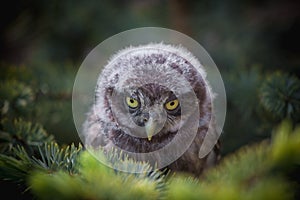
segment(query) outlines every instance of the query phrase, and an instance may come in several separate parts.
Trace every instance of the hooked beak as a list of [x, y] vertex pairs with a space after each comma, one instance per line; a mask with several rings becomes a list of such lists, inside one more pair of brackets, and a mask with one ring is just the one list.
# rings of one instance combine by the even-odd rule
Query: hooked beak
[[148, 141], [151, 141], [152, 137], [160, 131], [164, 125], [166, 117], [164, 110], [161, 109], [163, 108], [158, 107], [151, 109], [149, 113], [149, 117], [148, 119], [145, 123], [145, 130], [147, 135]]
[[145, 125], [145, 128], [147, 136], [149, 141], [151, 141], [152, 137], [155, 133], [157, 127], [157, 123], [154, 121], [152, 117], [151, 116]]

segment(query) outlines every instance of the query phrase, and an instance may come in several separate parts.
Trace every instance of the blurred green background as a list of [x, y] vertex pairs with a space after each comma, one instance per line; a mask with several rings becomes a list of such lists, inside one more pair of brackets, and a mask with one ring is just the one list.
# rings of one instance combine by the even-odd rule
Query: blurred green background
[[16, 95], [7, 92], [8, 99], [1, 102], [2, 115], [28, 118], [32, 121], [41, 123], [49, 133], [53, 134], [58, 142], [67, 144], [80, 142], [73, 121], [71, 107], [71, 98], [74, 79], [81, 62], [94, 47], [109, 37], [122, 31], [138, 27], [153, 26], [173, 29], [186, 34], [200, 43], [208, 52], [218, 67], [224, 80], [228, 99], [227, 114], [222, 141], [223, 154], [229, 153], [244, 145], [259, 141], [270, 136], [272, 128], [280, 119], [266, 113], [260, 102], [259, 90], [267, 75], [275, 71], [299, 77], [300, 71], [300, 11], [300, 2], [288, 0], [282, 1], [260, 0], [253, 1], [247, 0], [243, 1], [235, 0], [224, 1], [216, 0], [205, 1], [155, 0], [131, 0], [73, 1], [69, 0], [61, 1], [30, 0], [26, 1], [11, 0], [1, 7], [1, 34], [0, 39], [1, 87], [16, 91]]

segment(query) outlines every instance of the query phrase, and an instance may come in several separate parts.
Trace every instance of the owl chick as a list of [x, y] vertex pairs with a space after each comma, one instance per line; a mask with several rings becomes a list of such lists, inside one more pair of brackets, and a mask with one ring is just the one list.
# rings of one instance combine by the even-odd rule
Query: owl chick
[[[177, 158], [166, 166], [169, 170], [191, 173], [197, 176], [201, 174], [205, 168], [215, 165], [220, 156], [219, 149], [219, 142], [215, 142], [211, 151], [205, 157], [199, 158], [199, 151], [210, 127], [210, 132], [214, 132], [212, 109], [213, 94], [205, 78], [206, 74], [200, 62], [187, 50], [182, 47], [159, 43], [125, 48], [114, 55], [103, 69], [98, 79], [95, 91], [95, 101], [88, 115], [83, 127], [85, 145], [107, 149], [116, 147], [124, 151], [142, 155], [160, 150], [174, 142], [177, 136], [181, 137], [170, 151], [179, 152]], [[163, 156], [156, 154], [157, 161], [168, 159], [173, 152], [165, 152]], [[189, 130], [189, 120], [195, 121], [196, 127], [195, 131]], [[186, 142], [191, 139], [190, 143]]]

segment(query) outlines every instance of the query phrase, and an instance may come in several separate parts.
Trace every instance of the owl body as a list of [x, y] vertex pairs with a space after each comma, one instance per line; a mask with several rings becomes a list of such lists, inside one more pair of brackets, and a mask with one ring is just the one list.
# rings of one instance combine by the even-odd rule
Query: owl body
[[[167, 146], [171, 146], [177, 140], [177, 144], [166, 154], [156, 154], [156, 161], [167, 159], [173, 150], [179, 157], [165, 167], [175, 171], [182, 171], [200, 175], [204, 169], [216, 163], [219, 157], [219, 148], [218, 143], [214, 144], [209, 154], [203, 158], [199, 158], [199, 151], [209, 130], [214, 133], [214, 118], [212, 110], [212, 101], [214, 96], [206, 80], [206, 73], [198, 60], [184, 48], [160, 43], [127, 48], [115, 54], [103, 69], [99, 77], [95, 91], [95, 102], [87, 116], [83, 129], [85, 146], [101, 147], [105, 149], [118, 148], [124, 151], [142, 155], [160, 150]], [[196, 123], [195, 135], [188, 127]], [[177, 136], [181, 138], [176, 140]]]

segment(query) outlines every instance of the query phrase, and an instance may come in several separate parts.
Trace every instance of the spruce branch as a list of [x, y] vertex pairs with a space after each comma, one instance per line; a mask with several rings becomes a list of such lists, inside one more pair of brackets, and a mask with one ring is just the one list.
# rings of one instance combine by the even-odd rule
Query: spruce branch
[[168, 183], [168, 188], [167, 199], [245, 199], [295, 199], [295, 194], [299, 188], [295, 182], [290, 180], [299, 171], [300, 155], [300, 127], [292, 129], [291, 122], [284, 121], [274, 133], [271, 141], [264, 141], [260, 143], [242, 148], [236, 152], [224, 158], [220, 165], [207, 171], [199, 182], [195, 182], [188, 180], [186, 176], [180, 175], [181, 176], [172, 177]]
[[225, 83], [227, 96], [229, 103], [240, 113], [239, 117], [247, 122], [251, 116], [255, 113], [257, 106], [257, 100], [256, 102], [258, 89], [260, 87], [262, 78], [262, 72], [260, 68], [256, 67], [253, 67], [249, 69], [244, 68], [234, 69], [227, 74], [225, 74]]
[[[265, 141], [256, 145], [245, 147], [223, 160], [219, 166], [206, 172], [203, 177], [199, 180], [179, 174], [175, 175], [167, 180], [160, 172], [153, 169], [153, 173], [143, 173], [143, 171], [148, 172], [150, 166], [146, 163], [134, 161], [124, 156], [118, 162], [118, 167], [122, 166], [125, 169], [141, 170], [140, 173], [133, 174], [116, 171], [100, 162], [98, 158], [115, 161], [121, 157], [113, 151], [103, 155], [102, 151], [90, 153], [86, 150], [82, 151], [78, 148], [73, 147], [61, 148], [55, 143], [46, 144], [40, 147], [40, 157], [29, 157], [23, 147], [14, 148], [16, 158], [4, 155], [0, 156], [0, 175], [10, 173], [15, 176], [8, 180], [20, 180], [20, 177], [29, 177], [29, 186], [34, 194], [41, 199], [51, 199], [55, 198], [66, 199], [72, 199], [76, 198], [85, 199], [155, 199], [163, 198], [170, 199], [190, 198], [219, 199], [277, 199], [293, 199], [295, 185], [287, 180], [287, 173], [300, 163], [300, 151], [299, 147], [300, 135], [300, 128], [292, 129], [288, 122], [284, 122], [275, 132], [271, 141]], [[74, 161], [66, 163], [69, 159]]]
[[[97, 158], [88, 151], [83, 151], [80, 155], [78, 160], [79, 164], [77, 165], [78, 173], [71, 176], [64, 171], [60, 171], [50, 174], [38, 172], [31, 175], [29, 181], [30, 185], [34, 194], [41, 199], [51, 199], [56, 198], [71, 199], [75, 198], [80, 199], [158, 199], [163, 196], [163, 191], [161, 187], [163, 183], [163, 176], [158, 172], [154, 172], [150, 175], [147, 173], [134, 174], [117, 171], [103, 164], [99, 160], [100, 155], [104, 160], [108, 157], [100, 151], [97, 152]], [[119, 164], [129, 167], [148, 169], [149, 165], [146, 163], [135, 163], [126, 159], [125, 159]], [[110, 158], [118, 156], [116, 155], [109, 155]]]
[[292, 76], [285, 73], [277, 72], [270, 75], [265, 81], [262, 86], [260, 90], [260, 101], [265, 110], [271, 114], [277, 120], [282, 120], [286, 118], [293, 120], [295, 122], [299, 122], [300, 118], [300, 80], [296, 76]]
[[43, 148], [40, 146], [38, 147], [39, 151], [39, 155], [36, 157], [32, 157], [32, 163], [36, 165], [41, 167], [47, 171], [50, 172], [61, 170], [67, 171], [68, 173], [72, 174], [77, 173], [75, 166], [76, 166], [76, 160], [83, 148], [82, 147], [80, 143], [78, 147], [77, 147], [73, 144], [69, 145], [65, 147], [59, 147], [58, 143], [53, 142], [49, 142], [51, 143], [44, 143]]
[[28, 116], [29, 112], [32, 108], [32, 104], [35, 98], [34, 93], [31, 87], [21, 82], [14, 80], [8, 80], [4, 81], [1, 81], [0, 86], [0, 114], [0, 119], [4, 117], [5, 116], [13, 116], [17, 115]]
[[80, 144], [77, 148], [74, 144], [64, 147], [60, 147], [57, 143], [53, 142], [43, 144], [42, 146], [38, 146], [39, 152], [37, 155], [30, 155], [24, 147], [19, 145], [12, 148], [12, 155], [0, 154], [0, 177], [5, 180], [10, 180], [16, 182], [21, 182], [25, 183], [26, 180], [31, 173], [35, 171], [42, 171], [45, 173], [52, 173], [56, 171], [65, 171], [70, 174], [78, 173], [77, 172], [75, 167], [77, 162], [76, 160], [78, 156], [82, 150], [82, 146]]
[[12, 148], [17, 146], [18, 145], [22, 145], [27, 150], [30, 155], [33, 155], [36, 150], [37, 150], [37, 146], [38, 146], [46, 142], [54, 141], [54, 137], [46, 132], [41, 125], [37, 123], [35, 125], [31, 122], [24, 121], [23, 119], [15, 119], [12, 121], [6, 118], [2, 120], [1, 121], [2, 128], [0, 130], [0, 153], [8, 154], [12, 154], [11, 153]]
[[[23, 147], [18, 147], [18, 150], [14, 149], [15, 153], [16, 153], [17, 157], [10, 156], [2, 154], [0, 154], [0, 175], [1, 179], [11, 181], [18, 183], [22, 183], [24, 184], [29, 172], [32, 170], [32, 166], [31, 161]], [[18, 156], [19, 157], [21, 158], [19, 160]]]

